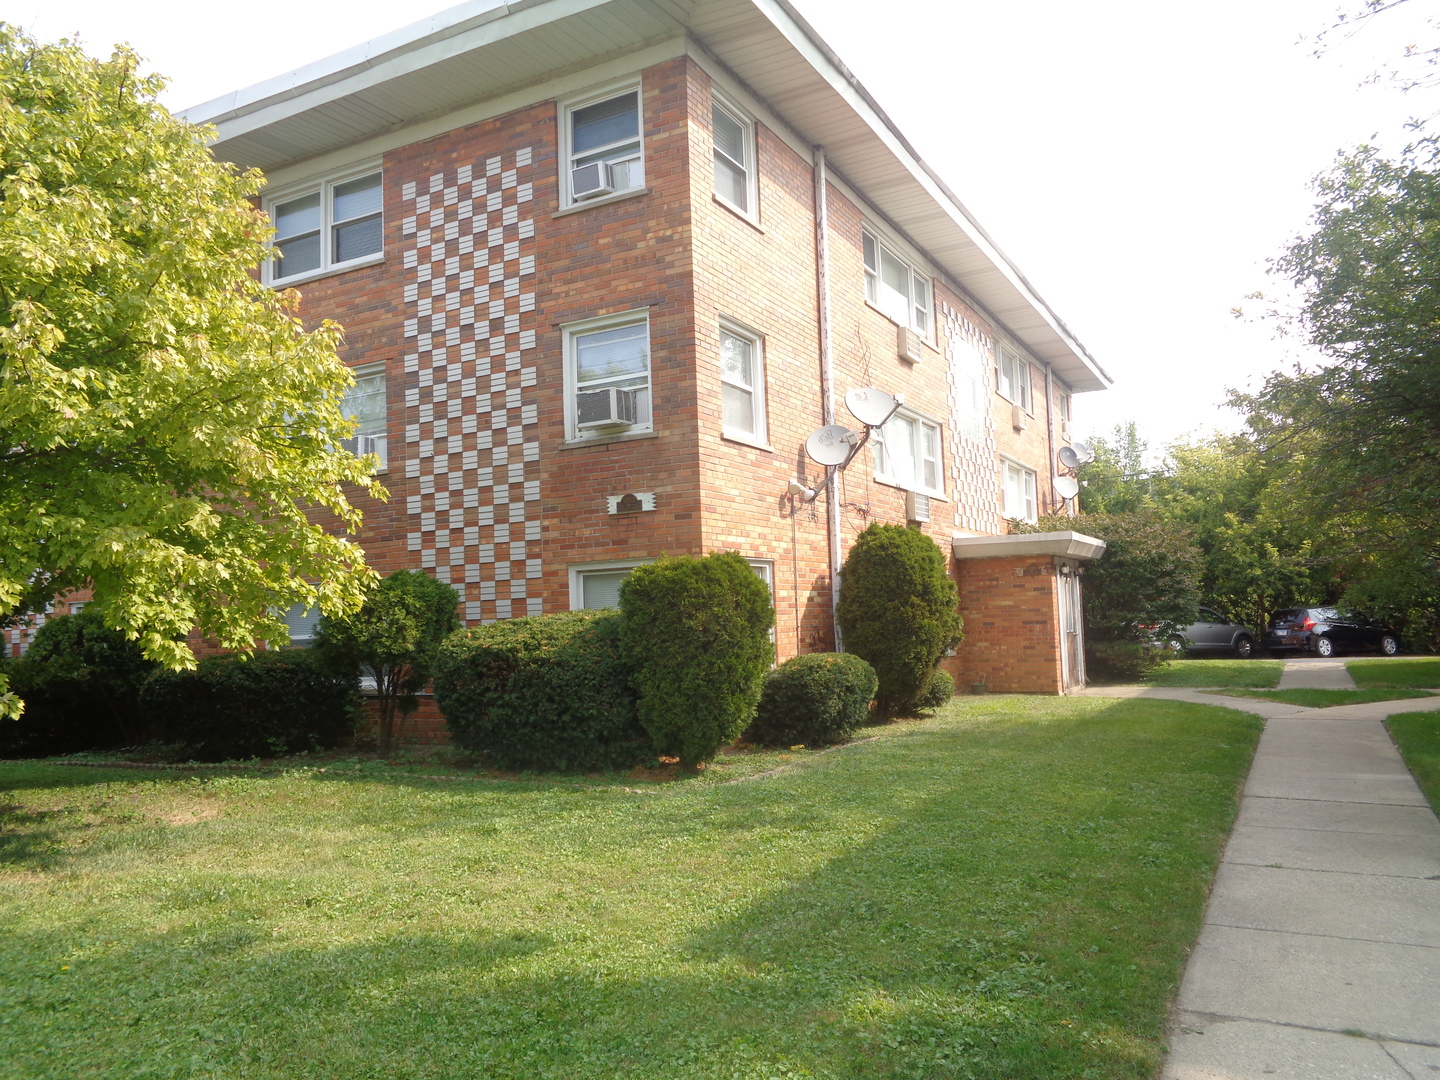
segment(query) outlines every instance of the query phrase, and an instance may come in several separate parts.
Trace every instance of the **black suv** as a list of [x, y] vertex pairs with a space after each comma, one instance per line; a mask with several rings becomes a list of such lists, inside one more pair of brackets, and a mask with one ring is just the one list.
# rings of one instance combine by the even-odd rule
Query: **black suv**
[[1328, 657], [1339, 653], [1375, 649], [1388, 656], [1396, 655], [1400, 649], [1399, 637], [1392, 628], [1361, 613], [1332, 607], [1315, 607], [1299, 609], [1282, 609], [1273, 613], [1266, 635], [1265, 646], [1272, 651], [1279, 652], [1288, 650], [1309, 651], [1320, 657]]

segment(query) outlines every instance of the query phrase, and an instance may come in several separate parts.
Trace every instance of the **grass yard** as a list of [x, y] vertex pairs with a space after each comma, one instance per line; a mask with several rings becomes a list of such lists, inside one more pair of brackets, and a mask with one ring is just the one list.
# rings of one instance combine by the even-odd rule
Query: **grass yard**
[[1436, 812], [1440, 814], [1440, 712], [1395, 714], [1385, 722], [1407, 766]]
[[1284, 690], [1240, 690], [1234, 689], [1216, 690], [1217, 695], [1252, 698], [1275, 701], [1307, 708], [1321, 708], [1432, 696], [1423, 691], [1398, 689], [1362, 689], [1352, 690], [1297, 688]]
[[1364, 659], [1348, 661], [1346, 667], [1357, 685], [1362, 688], [1388, 688], [1392, 687], [1440, 689], [1440, 657], [1388, 659]]
[[1166, 1015], [1261, 725], [1253, 715], [1166, 701], [1004, 697], [956, 700], [936, 719], [869, 731], [882, 737], [826, 754], [792, 754], [784, 771], [735, 783], [613, 781], [426, 781], [401, 773], [142, 773], [41, 764], [0, 764], [0, 1074], [7, 1078], [604, 1078], [1152, 1078], [1159, 1066]]
[[1202, 659], [1175, 659], [1167, 662], [1147, 675], [1142, 681], [1145, 685], [1161, 687], [1206, 687], [1271, 688], [1277, 685], [1283, 672], [1283, 661], [1270, 660]]

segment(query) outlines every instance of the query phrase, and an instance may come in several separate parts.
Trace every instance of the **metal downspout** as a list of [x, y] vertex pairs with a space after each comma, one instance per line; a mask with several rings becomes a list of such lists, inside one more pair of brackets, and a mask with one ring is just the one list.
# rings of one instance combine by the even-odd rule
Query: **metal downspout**
[[[818, 321], [823, 423], [829, 425], [835, 423], [835, 406], [830, 314], [830, 296], [828, 270], [828, 213], [826, 156], [822, 147], [816, 146], [814, 150], [815, 211]], [[840, 526], [840, 509], [838, 485], [832, 481], [827, 487], [827, 537], [833, 631], [836, 652], [843, 651], [843, 642], [838, 618], [839, 576], [841, 561]]]
[[1051, 365], [1044, 363], [1045, 379], [1048, 460], [1048, 471], [1051, 500], [1050, 501], [1052, 512], [1054, 508], [1056, 469], [1056, 457], [1054, 409], [1054, 396]]

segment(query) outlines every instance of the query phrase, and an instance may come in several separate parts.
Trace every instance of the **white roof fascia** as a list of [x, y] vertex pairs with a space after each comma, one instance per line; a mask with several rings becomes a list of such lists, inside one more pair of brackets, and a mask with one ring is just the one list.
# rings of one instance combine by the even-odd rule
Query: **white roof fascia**
[[1108, 386], [1114, 380], [1106, 373], [978, 223], [949, 188], [934, 173], [852, 73], [787, 0], [753, 0], [773, 24], [849, 104], [943, 210], [1045, 321], [1065, 345]]
[[531, 0], [527, 3], [501, 3], [496, 0], [474, 0], [295, 71], [190, 108], [179, 114], [189, 122], [215, 124], [223, 142], [377, 85], [580, 12], [612, 2], [608, 0]]
[[1073, 531], [1052, 532], [998, 536], [956, 537], [952, 541], [952, 554], [958, 560], [1045, 555], [1084, 560], [1096, 559], [1103, 555], [1107, 545], [1103, 540]]

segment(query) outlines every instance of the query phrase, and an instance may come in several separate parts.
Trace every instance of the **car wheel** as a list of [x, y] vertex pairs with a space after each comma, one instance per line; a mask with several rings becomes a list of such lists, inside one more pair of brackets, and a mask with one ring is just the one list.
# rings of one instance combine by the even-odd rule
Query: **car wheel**
[[1316, 639], [1313, 645], [1314, 654], [1325, 659], [1335, 654], [1335, 645], [1332, 639], [1322, 635]]
[[1395, 656], [1399, 651], [1399, 642], [1393, 635], [1384, 635], [1380, 642], [1380, 649], [1383, 654], [1387, 656]]
[[1236, 640], [1234, 644], [1234, 652], [1237, 658], [1242, 659], [1250, 659], [1254, 657], [1255, 653], [1255, 649], [1253, 639], [1246, 635], [1241, 635]]
[[1184, 656], [1190, 643], [1182, 636], [1177, 636], [1170, 638], [1166, 644], [1166, 648], [1176, 657], [1180, 657]]

